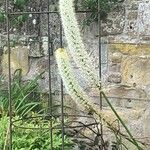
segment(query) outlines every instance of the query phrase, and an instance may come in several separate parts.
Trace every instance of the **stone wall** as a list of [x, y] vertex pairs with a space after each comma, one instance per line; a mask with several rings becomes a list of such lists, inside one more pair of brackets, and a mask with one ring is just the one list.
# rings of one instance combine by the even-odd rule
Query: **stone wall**
[[[130, 110], [143, 110], [137, 115], [139, 115], [138, 119], [134, 120], [134, 118], [128, 121], [133, 133], [139, 137], [150, 137], [150, 134], [146, 131], [150, 131], [148, 123], [150, 111], [149, 109], [150, 101], [149, 103], [150, 77], [149, 79], [150, 73], [150, 31], [149, 33], [150, 22], [148, 21], [150, 17], [150, 1], [136, 1], [132, 0], [126, 1], [125, 10], [124, 26], [122, 32], [122, 33], [116, 35], [112, 35], [105, 37], [109, 43], [113, 43], [108, 45], [108, 52], [109, 50], [108, 57], [109, 61], [108, 74], [108, 82], [114, 85], [114, 84], [119, 86], [111, 89], [108, 93], [109, 96], [112, 97], [112, 102], [119, 107], [125, 108], [125, 113]], [[119, 98], [113, 98], [117, 96]], [[148, 142], [150, 138], [147, 138]]]
[[[150, 101], [150, 51], [150, 4], [149, 0], [126, 0], [118, 12], [111, 12], [107, 17], [106, 21], [102, 21], [101, 33], [102, 37], [101, 40], [102, 58], [102, 80], [105, 88], [111, 87], [106, 93], [112, 103], [118, 110], [123, 112], [128, 119], [128, 124], [129, 126], [137, 137], [141, 138], [149, 137], [145, 139], [146, 142], [150, 142], [150, 109], [149, 111]], [[16, 68], [22, 68], [23, 72], [23, 80], [28, 80], [45, 71], [39, 83], [43, 93], [48, 93], [48, 52], [48, 36], [50, 36], [49, 49], [52, 53], [50, 62], [51, 68], [51, 72], [52, 92], [56, 100], [60, 98], [60, 78], [58, 74], [57, 67], [53, 53], [60, 45], [60, 25], [59, 27], [60, 22], [57, 14], [52, 14], [49, 16], [50, 22], [49, 26], [50, 28], [50, 35], [47, 32], [48, 27], [47, 23], [48, 17], [47, 15], [29, 15], [28, 20], [29, 24], [25, 23], [21, 29], [16, 29], [12, 27], [10, 38], [12, 42], [17, 40], [17, 45], [11, 46], [11, 58], [12, 74]], [[92, 23], [90, 27], [85, 27], [83, 31], [83, 39], [90, 55], [93, 59], [93, 64], [97, 70], [98, 74], [99, 62], [99, 57], [98, 50], [99, 46], [98, 41], [98, 27], [97, 23]], [[3, 29], [1, 30], [0, 37], [0, 60], [1, 62], [0, 73], [7, 75], [7, 56], [6, 35]], [[90, 96], [94, 97], [96, 103], [99, 103], [99, 92], [92, 86], [90, 82], [86, 83], [83, 78], [79, 76], [80, 72], [72, 61], [75, 71], [80, 83]], [[65, 90], [65, 103], [74, 108], [75, 104], [70, 102], [71, 100]], [[57, 10], [55, 1], [49, 5], [50, 10]], [[86, 16], [86, 14], [77, 14], [80, 23]], [[47, 4], [43, 3], [43, 10], [47, 10]], [[65, 47], [67, 47], [64, 35], [63, 36], [63, 42]], [[103, 104], [106, 109], [107, 105], [104, 100]], [[34, 25], [34, 18], [37, 21]]]

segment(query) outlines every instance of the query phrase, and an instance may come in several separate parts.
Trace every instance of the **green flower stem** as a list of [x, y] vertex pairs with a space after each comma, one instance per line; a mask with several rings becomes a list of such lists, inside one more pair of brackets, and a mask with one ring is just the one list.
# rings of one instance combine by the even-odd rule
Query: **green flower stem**
[[[100, 110], [100, 108], [92, 102], [94, 101], [94, 100], [86, 94], [82, 88], [79, 84], [77, 80], [75, 79], [73, 71], [71, 68], [70, 61], [69, 63], [69, 58], [65, 49], [57, 49], [55, 53], [56, 59], [58, 66], [59, 72], [63, 81], [65, 87], [67, 91], [71, 97], [80, 107], [84, 108], [84, 107], [89, 111], [96, 115], [104, 121], [109, 127], [111, 129], [116, 133], [120, 132], [117, 128], [115, 123], [113, 122], [117, 119], [116, 118], [113, 114], [112, 116], [112, 112], [110, 113], [109, 111], [105, 110]], [[118, 134], [122, 135], [124, 134], [120, 133]]]
[[[85, 75], [85, 80], [86, 78], [89, 80], [101, 91], [101, 83], [99, 78], [96, 74], [96, 70], [94, 69], [92, 64], [91, 59], [87, 53], [81, 37], [79, 28], [75, 14], [74, 7], [74, 3], [73, 5], [74, 0], [60, 0], [60, 1], [59, 5], [61, 18], [64, 30], [68, 45], [70, 54], [72, 55], [72, 57], [77, 65]], [[79, 103], [89, 108], [93, 110], [92, 111], [101, 117], [102, 117], [101, 111], [100, 113], [96, 107], [89, 101], [89, 98], [79, 85], [78, 83], [73, 76], [73, 74], [70, 74], [70, 70], [67, 65], [69, 64], [69, 59], [67, 63], [65, 59], [63, 58], [67, 57], [65, 58], [69, 57], [67, 55], [59, 58], [58, 56], [61, 56], [58, 54], [64, 51], [62, 48], [61, 50], [57, 50], [57, 55], [56, 54], [58, 66], [61, 76], [65, 84], [66, 89], [73, 99], [78, 99]], [[142, 149], [138, 144], [120, 117], [106, 97], [105, 98], [111, 109], [119, 120], [129, 135], [132, 140], [131, 142], [140, 150]], [[108, 122], [104, 119], [108, 119], [109, 118], [103, 117], [103, 120], [111, 127], [109, 120]], [[116, 131], [116, 129], [115, 128], [111, 128], [112, 130]]]
[[[116, 117], [115, 119], [113, 115], [108, 114], [108, 112], [104, 110], [100, 110], [98, 106], [93, 103], [93, 101], [84, 91], [79, 85], [78, 81], [75, 79], [74, 74], [71, 68], [70, 61], [69, 63], [69, 58], [65, 49], [57, 49], [55, 53], [56, 59], [58, 66], [59, 71], [67, 91], [71, 97], [79, 106], [83, 108], [84, 107], [89, 111], [93, 113], [103, 120], [107, 125], [109, 129], [118, 135], [118, 134], [126, 139], [135, 145], [138, 149], [138, 150], [142, 150], [142, 149], [138, 144], [123, 121], [120, 116], [116, 111], [111, 104], [108, 99], [102, 91], [102, 94], [106, 100]], [[116, 124], [114, 124], [114, 120], [116, 120], [116, 118], [118, 119], [126, 130], [132, 140], [131, 140], [125, 135], [119, 131], [118, 130], [116, 126]]]
[[101, 92], [106, 101], [116, 116], [117, 118], [125, 129], [128, 134], [132, 140], [134, 145], [139, 149], [137, 150], [142, 150], [142, 149], [137, 142], [131, 133], [128, 128], [125, 124], [124, 122], [118, 114], [108, 99], [104, 92]]

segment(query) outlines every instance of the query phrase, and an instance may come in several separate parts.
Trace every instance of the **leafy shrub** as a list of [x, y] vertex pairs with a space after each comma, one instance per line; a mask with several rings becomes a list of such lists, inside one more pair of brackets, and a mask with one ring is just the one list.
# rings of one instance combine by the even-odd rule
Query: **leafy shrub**
[[[33, 96], [33, 93], [36, 92], [37, 92], [38, 88], [37, 80], [38, 80], [40, 76], [38, 76], [34, 79], [28, 82], [24, 83], [21, 82], [21, 71], [19, 68], [14, 74], [11, 87], [12, 103], [13, 115], [17, 115], [21, 117], [24, 117], [40, 105], [40, 103], [38, 97]], [[9, 106], [8, 91], [4, 84], [3, 85], [4, 80], [2, 77], [0, 80], [0, 107], [2, 108], [3, 112], [4, 115], [8, 114]]]
[[[120, 10], [118, 9], [124, 0], [82, 0], [81, 4], [81, 8], [85, 10], [89, 10], [92, 11], [87, 18], [83, 21], [83, 25], [89, 25], [93, 22], [97, 22], [98, 20], [98, 1], [100, 5], [100, 19], [104, 21], [107, 17], [108, 13], [109, 13], [114, 10]], [[78, 1], [79, 0], [76, 0], [76, 4]]]
[[[12, 80], [11, 89], [12, 100], [13, 116], [14, 114], [13, 120], [17, 120], [21, 118], [22, 118], [20, 121], [14, 122], [13, 131], [12, 130], [13, 138], [12, 144], [13, 150], [50, 150], [50, 144], [51, 146], [50, 139], [50, 122], [49, 120], [45, 120], [37, 117], [41, 111], [37, 111], [42, 109], [40, 107], [39, 96], [37, 95], [33, 96], [33, 93], [38, 91], [38, 87], [37, 80], [42, 76], [40, 75], [38, 76], [34, 79], [28, 82], [23, 83], [21, 80], [21, 71], [20, 69], [15, 71], [14, 76]], [[3, 113], [0, 119], [0, 149], [7, 149], [9, 144], [7, 143], [9, 143], [8, 138], [9, 140], [9, 121], [8, 114], [9, 106], [8, 91], [6, 87], [5, 86], [5, 79], [2, 75], [0, 78], [0, 112], [2, 108]], [[56, 150], [61, 150], [62, 144], [62, 139], [61, 130], [53, 130], [53, 149]], [[65, 134], [64, 138], [64, 142], [65, 150], [69, 150], [72, 149], [73, 143]], [[55, 119], [55, 121], [53, 118], [53, 126], [61, 125], [59, 121]], [[29, 120], [25, 119], [29, 114], [31, 116], [35, 119]]]
[[[43, 120], [38, 121], [38, 124], [33, 118], [33, 120], [32, 122], [28, 122], [24, 120], [23, 121], [19, 121], [15, 123], [16, 126], [20, 126], [20, 128], [16, 127], [13, 128], [13, 146], [12, 144], [13, 150], [50, 150], [50, 135], [49, 122], [45, 123], [45, 121]], [[0, 149], [3, 149], [4, 147], [5, 146], [3, 145], [8, 146], [7, 135], [8, 121], [8, 117], [4, 116], [0, 119], [0, 126], [1, 124], [0, 132], [0, 136], [3, 138], [0, 138]], [[61, 150], [62, 148], [62, 139], [61, 130], [53, 130], [53, 149], [56, 150]], [[73, 143], [70, 138], [65, 135], [64, 140], [64, 144], [65, 150], [71, 150], [73, 147]], [[59, 124], [58, 120], [57, 122], [53, 122], [53, 126], [55, 126]], [[4, 144], [7, 141], [7, 145]], [[17, 119], [17, 117], [14, 118]], [[28, 128], [30, 129], [27, 129]], [[48, 129], [45, 129], [46, 128]]]
[[4, 12], [5, 11], [0, 10], [0, 23], [3, 23], [5, 20], [6, 16]]
[[0, 149], [2, 150], [6, 139], [7, 130], [8, 126], [8, 118], [7, 117], [3, 117], [1, 118], [0, 119]]
[[[28, 17], [28, 15], [26, 14], [19, 14], [21, 15], [17, 15], [9, 16], [10, 20], [10, 24], [15, 28], [19, 28], [23, 26], [23, 23], [27, 21]], [[18, 11], [16, 12], [20, 11], [18, 12], [22, 11], [20, 12], [26, 11], [27, 4], [28, 0], [13, 0], [11, 6], [13, 9], [13, 11]], [[4, 23], [7, 15], [6, 12], [7, 11], [1, 10], [0, 11], [0, 23]]]

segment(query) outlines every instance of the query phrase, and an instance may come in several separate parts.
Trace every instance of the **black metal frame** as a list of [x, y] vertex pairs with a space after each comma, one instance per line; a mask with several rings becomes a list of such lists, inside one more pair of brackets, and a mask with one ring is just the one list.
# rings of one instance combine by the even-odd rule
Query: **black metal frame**
[[[26, 129], [28, 128], [16, 126], [15, 123], [20, 120], [17, 120], [13, 121], [12, 107], [11, 82], [11, 64], [10, 62], [11, 58], [10, 39], [10, 17], [14, 15], [29, 14], [37, 14], [41, 15], [42, 14], [46, 14], [48, 18], [48, 32], [47, 30], [48, 36], [48, 53], [49, 71], [49, 90], [48, 109], [49, 107], [48, 115], [49, 113], [48, 117], [53, 117], [52, 112], [52, 103], [53, 105], [51, 90], [51, 67], [50, 63], [51, 59], [51, 52], [52, 54], [50, 47], [51, 47], [50, 42], [50, 34], [51, 30], [49, 27], [50, 18], [50, 14], [58, 14], [59, 16], [59, 12], [57, 11], [50, 11], [48, 6], [47, 11], [28, 12], [9, 12], [9, 0], [5, 0], [5, 4], [7, 19], [6, 17], [7, 31], [7, 38], [8, 56], [8, 66], [9, 80], [8, 84], [9, 102], [9, 122], [10, 120], [9, 129], [9, 150], [12, 150], [12, 138], [13, 140], [12, 131], [12, 126], [20, 128]], [[87, 124], [85, 125], [80, 122], [78, 123], [81, 124], [81, 125], [73, 127], [70, 126], [66, 127], [64, 123], [64, 118], [66, 114], [64, 114], [64, 106], [63, 87], [63, 83], [61, 80], [61, 114], [57, 116], [61, 117], [61, 126], [62, 127], [57, 127], [62, 130], [62, 150], [64, 150], [64, 136], [65, 128], [72, 128], [87, 127], [92, 130], [90, 127], [90, 126], [99, 124], [95, 121], [95, 123]], [[99, 74], [101, 78], [101, 35], [100, 31], [99, 33], [99, 61], [100, 69]], [[52, 122], [51, 120], [50, 127], [50, 132], [51, 150], [53, 150], [53, 133]], [[60, 47], [63, 47], [62, 27], [61, 22], [60, 21]], [[77, 13], [84, 13], [93, 12], [88, 10], [86, 11], [77, 11]], [[102, 125], [101, 128], [100, 134], [99, 131], [97, 136], [102, 136]], [[102, 98], [100, 98], [100, 109], [102, 109]], [[99, 32], [101, 27], [100, 22], [100, 15], [99, 17]], [[98, 3], [98, 12], [100, 12], [100, 7]], [[82, 117], [86, 118], [90, 116], [80, 116], [78, 117]], [[50, 0], [47, 0], [48, 5], [49, 7], [50, 1]], [[69, 116], [74, 116], [72, 115], [66, 115]], [[101, 137], [102, 141], [104, 140]], [[40, 116], [38, 117], [42, 117], [44, 116]], [[27, 119], [31, 119], [31, 116], [30, 118]], [[101, 149], [103, 149], [102, 147]]]
[[[96, 136], [100, 137], [102, 145], [101, 144], [100, 150], [105, 150], [105, 146], [103, 138], [103, 127], [101, 121], [100, 123], [95, 120], [93, 123], [88, 124], [84, 124], [80, 122], [77, 122], [81, 125], [77, 126], [73, 126], [65, 125], [64, 120], [65, 116], [73, 116], [74, 118], [74, 115], [69, 115], [64, 113], [64, 98], [63, 83], [61, 80], [60, 92], [61, 90], [61, 95], [60, 99], [61, 103], [61, 113], [57, 115], [53, 116], [52, 106], [53, 106], [52, 94], [51, 75], [51, 66], [50, 64], [52, 51], [52, 44], [50, 35], [51, 31], [49, 27], [50, 19], [50, 15], [53, 14], [57, 14], [59, 17], [59, 12], [57, 11], [51, 11], [47, 6], [47, 11], [43, 11], [29, 12], [26, 11], [22, 12], [9, 12], [9, 0], [5, 0], [5, 7], [7, 16], [6, 19], [7, 38], [8, 56], [8, 71], [9, 75], [8, 90], [9, 96], [8, 94], [9, 100], [9, 122], [10, 120], [9, 129], [9, 150], [12, 150], [12, 138], [13, 140], [12, 131], [12, 126], [17, 127], [15, 128], [29, 129], [22, 126], [16, 126], [15, 123], [21, 120], [17, 120], [13, 121], [12, 104], [12, 100], [11, 81], [12, 83], [11, 74], [11, 65], [10, 60], [11, 60], [10, 31], [10, 20], [11, 16], [25, 14], [36, 14], [40, 15], [43, 14], [47, 15], [48, 21], [47, 27], [48, 27], [47, 31], [48, 35], [48, 63], [49, 71], [48, 69], [49, 77], [49, 87], [48, 110], [48, 114], [44, 116], [38, 116], [39, 118], [42, 117], [50, 117], [48, 118], [57, 117], [61, 117], [61, 126], [54, 128], [52, 126], [52, 122], [50, 118], [50, 128], [45, 129], [50, 131], [50, 142], [51, 144], [50, 149], [53, 150], [53, 130], [56, 129], [61, 129], [62, 133], [62, 150], [64, 150], [64, 141], [65, 129], [71, 128], [69, 129], [82, 128], [88, 128], [92, 130], [91, 127], [93, 125], [100, 125], [100, 130], [96, 133]], [[102, 53], [101, 44], [123, 44], [121, 43], [116, 43], [118, 42], [112, 43], [106, 42], [103, 43], [101, 39], [101, 28], [100, 7], [100, 0], [98, 0], [98, 7], [97, 11], [98, 15], [98, 34], [99, 54], [99, 76], [101, 79], [102, 75]], [[122, 100], [125, 99], [131, 101], [129, 100], [134, 100], [138, 101], [142, 100], [144, 101], [148, 101], [148, 99], [124, 97], [125, 98], [117, 97], [110, 97], [108, 98], [114, 99], [118, 99]], [[59, 35], [60, 44], [59, 42], [60, 47], [63, 47], [63, 37], [61, 21], [60, 21], [59, 27], [60, 25], [60, 37]], [[89, 10], [85, 11], [77, 10], [76, 13], [87, 13], [94, 12]], [[102, 95], [100, 92], [100, 109], [103, 109], [102, 100]], [[78, 117], [85, 118], [93, 118], [90, 116], [84, 116], [78, 115]], [[47, 3], [49, 7], [51, 0], [47, 0]], [[139, 43], [136, 45], [140, 44], [140, 45], [144, 44], [145, 46], [145, 43]], [[31, 119], [34, 117], [29, 117], [31, 118], [25, 118], [27, 119]], [[131, 43], [125, 43], [128, 44], [133, 44]], [[38, 128], [34, 128], [35, 130]]]

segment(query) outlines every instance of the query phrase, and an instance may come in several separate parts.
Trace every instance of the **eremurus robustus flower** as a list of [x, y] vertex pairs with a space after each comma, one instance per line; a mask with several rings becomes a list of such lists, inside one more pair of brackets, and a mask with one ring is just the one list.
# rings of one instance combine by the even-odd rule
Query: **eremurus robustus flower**
[[113, 114], [113, 113], [108, 110], [99, 110], [101, 109], [97, 106], [99, 105], [94, 104], [92, 98], [87, 95], [87, 94], [82, 88], [79, 84], [75, 77], [71, 66], [70, 63], [68, 55], [65, 49], [61, 48], [60, 48], [55, 51], [56, 60], [58, 65], [58, 69], [62, 79], [65, 87], [68, 93], [71, 97], [78, 105], [78, 106], [82, 107], [86, 107], [87, 110], [92, 112], [96, 115], [103, 119], [104, 122], [113, 125], [113, 123], [116, 119], [116, 118]]
[[91, 82], [97, 87], [100, 89], [100, 80], [96, 72], [95, 68], [93, 68], [92, 62], [86, 50], [81, 37], [79, 28], [75, 14], [74, 9], [74, 0], [60, 0], [59, 2], [59, 6], [61, 18], [65, 35], [68, 44], [69, 50], [69, 52], [72, 56], [74, 60], [77, 65], [85, 75], [85, 78]]

